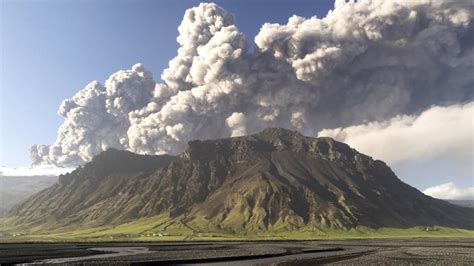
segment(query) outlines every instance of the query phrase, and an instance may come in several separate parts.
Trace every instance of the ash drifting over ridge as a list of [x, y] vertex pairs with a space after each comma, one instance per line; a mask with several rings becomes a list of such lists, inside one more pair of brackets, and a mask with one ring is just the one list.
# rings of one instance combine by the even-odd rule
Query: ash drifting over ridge
[[58, 113], [66, 119], [59, 129], [57, 140], [51, 145], [35, 145], [29, 150], [34, 164], [52, 163], [63, 166], [83, 164], [102, 151], [111, 147], [149, 154], [180, 153], [190, 139], [207, 139], [242, 135], [257, 132], [267, 127], [282, 127], [296, 129], [307, 135], [314, 135], [323, 128], [344, 127], [366, 121], [379, 121], [401, 114], [416, 114], [434, 104], [443, 105], [473, 101], [474, 40], [472, 21], [474, 14], [474, 6], [468, 1], [365, 1], [349, 2], [337, 0], [334, 8], [324, 18], [292, 16], [286, 25], [264, 24], [255, 38], [256, 52], [248, 51], [249, 42], [235, 25], [233, 16], [216, 4], [204, 3], [186, 11], [179, 30], [177, 55], [161, 75], [163, 83], [156, 83], [151, 73], [140, 64], [114, 74], [104, 84], [94, 81], [62, 104]]

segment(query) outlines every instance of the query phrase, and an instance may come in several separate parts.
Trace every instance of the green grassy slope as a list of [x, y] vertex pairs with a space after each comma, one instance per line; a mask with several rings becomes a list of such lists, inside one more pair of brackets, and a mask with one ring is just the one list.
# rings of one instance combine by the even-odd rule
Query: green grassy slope
[[[338, 230], [308, 226], [289, 231], [282, 228], [254, 231], [231, 232], [214, 228], [208, 224], [186, 224], [177, 219], [172, 219], [166, 214], [157, 216], [139, 219], [130, 223], [93, 227], [87, 224], [74, 228], [49, 229], [44, 227], [30, 227], [26, 228], [5, 226], [10, 222], [5, 220], [0, 220], [0, 225], [4, 224], [0, 230], [0, 242], [37, 242], [88, 241], [161, 241], [196, 240], [266, 240], [285, 239], [289, 240], [332, 239], [371, 238], [403, 238], [426, 237], [474, 237], [474, 231], [435, 226], [429, 227], [422, 226], [404, 229], [396, 228], [385, 228], [375, 229], [364, 227], [357, 227], [350, 230]], [[195, 228], [206, 228], [205, 230]]]

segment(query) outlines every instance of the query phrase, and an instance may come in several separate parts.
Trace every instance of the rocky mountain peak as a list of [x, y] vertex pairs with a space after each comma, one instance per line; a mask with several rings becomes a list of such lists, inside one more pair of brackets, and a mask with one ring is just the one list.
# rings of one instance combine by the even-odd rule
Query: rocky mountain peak
[[316, 138], [304, 136], [298, 132], [279, 128], [270, 128], [253, 135], [215, 140], [191, 141], [180, 157], [140, 155], [112, 149], [99, 155], [83, 167], [61, 177], [62, 182], [39, 193], [9, 213], [18, 218], [19, 223], [36, 223], [57, 219], [58, 225], [79, 224], [83, 221], [95, 221], [98, 225], [114, 223], [125, 223], [134, 219], [159, 215], [168, 215], [171, 223], [181, 223], [198, 231], [251, 232], [257, 230], [295, 230], [309, 226], [325, 228], [347, 229], [358, 226], [377, 227], [410, 227], [424, 225], [435, 225], [474, 229], [474, 213], [472, 209], [455, 206], [443, 201], [431, 198], [401, 181], [386, 164], [356, 151], [347, 145], [328, 138]]
[[190, 159], [199, 159], [199, 160], [220, 158], [232, 156], [238, 154], [240, 159], [243, 155], [254, 156], [258, 156], [265, 153], [276, 152], [293, 152], [314, 154], [314, 156], [328, 160], [340, 160], [353, 161], [358, 157], [367, 160], [371, 160], [369, 156], [361, 155], [344, 143], [338, 142], [328, 137], [317, 138], [304, 136], [300, 132], [281, 128], [268, 128], [260, 132], [252, 135], [226, 139], [208, 140], [196, 140], [188, 142], [188, 148], [181, 154], [181, 158]]
[[294, 139], [292, 138], [299, 139], [304, 138], [304, 137], [300, 132], [282, 128], [267, 128], [262, 131], [253, 135], [255, 137], [260, 138], [258, 139], [272, 140], [280, 138], [285, 139]]

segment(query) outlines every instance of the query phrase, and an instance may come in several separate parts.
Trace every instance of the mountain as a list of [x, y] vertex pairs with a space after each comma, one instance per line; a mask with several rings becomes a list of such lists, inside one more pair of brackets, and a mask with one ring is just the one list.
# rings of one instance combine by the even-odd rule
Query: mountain
[[58, 176], [0, 176], [0, 215], [6, 213], [14, 206], [20, 203], [25, 200], [29, 197], [38, 192], [54, 184], [58, 180]]
[[20, 222], [47, 223], [59, 221], [66, 223], [76, 223], [94, 220], [105, 223], [130, 219], [135, 217], [134, 211], [135, 205], [131, 202], [126, 202], [128, 194], [122, 195], [124, 187], [130, 189], [125, 193], [141, 194], [143, 182], [152, 173], [177, 157], [167, 155], [159, 156], [139, 155], [131, 152], [110, 149], [94, 157], [92, 161], [68, 174], [60, 175], [58, 183], [47, 189], [43, 190], [12, 210], [9, 214], [18, 217]]
[[435, 225], [460, 228], [474, 229], [474, 210], [453, 205], [445, 201], [435, 199], [400, 181], [385, 163], [362, 154], [344, 144], [329, 138], [318, 138], [306, 137], [297, 132], [276, 128], [269, 128], [257, 134], [234, 138], [189, 142], [188, 147], [179, 157], [137, 155], [126, 151], [110, 150], [100, 154], [83, 167], [60, 177], [59, 183], [35, 195], [9, 213], [20, 224], [47, 224], [70, 225], [89, 224], [100, 225], [125, 223], [141, 217], [164, 215], [188, 227], [201, 231], [224, 230], [233, 232], [259, 230], [290, 230], [310, 226], [339, 229], [349, 229], [357, 226], [406, 228], [420, 225], [427, 226]]

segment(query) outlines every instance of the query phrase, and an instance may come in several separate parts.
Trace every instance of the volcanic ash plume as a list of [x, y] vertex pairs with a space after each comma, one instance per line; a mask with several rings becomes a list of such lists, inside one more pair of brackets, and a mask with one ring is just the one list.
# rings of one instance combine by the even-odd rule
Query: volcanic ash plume
[[296, 129], [307, 135], [314, 135], [323, 128], [345, 127], [370, 121], [382, 121], [398, 115], [418, 114], [432, 105], [447, 105], [470, 102], [474, 97], [474, 29], [472, 25], [474, 6], [468, 1], [407, 0], [403, 1], [364, 0], [355, 2], [335, 1], [335, 7], [324, 18], [291, 16], [286, 25], [265, 23], [255, 38], [256, 51], [250, 53], [248, 40], [235, 26], [233, 16], [215, 4], [202, 4], [186, 11], [179, 30], [177, 55], [161, 75], [162, 83], [155, 83], [151, 73], [138, 63], [132, 69], [115, 73], [102, 85], [95, 80], [70, 99], [64, 101], [58, 113], [66, 120], [59, 129], [57, 141], [50, 146], [36, 145], [30, 149], [33, 164], [50, 163], [64, 166], [82, 164], [101, 151], [110, 147], [125, 149], [140, 153], [156, 154], [181, 152], [189, 140], [236, 136], [253, 133], [270, 126]]
[[128, 113], [132, 111], [143, 107], [150, 102], [155, 85], [151, 73], [145, 70], [141, 64], [133, 65], [132, 70], [120, 71], [114, 74], [105, 82], [105, 87], [96, 81], [90, 83], [71, 98], [64, 100], [59, 109], [58, 114], [65, 118], [65, 122], [59, 127], [57, 141], [51, 146], [37, 145], [30, 147], [30, 153], [34, 164], [43, 163], [53, 163], [61, 166], [76, 165], [89, 161], [93, 156], [110, 147], [128, 149], [128, 142], [127, 131], [130, 125]]

